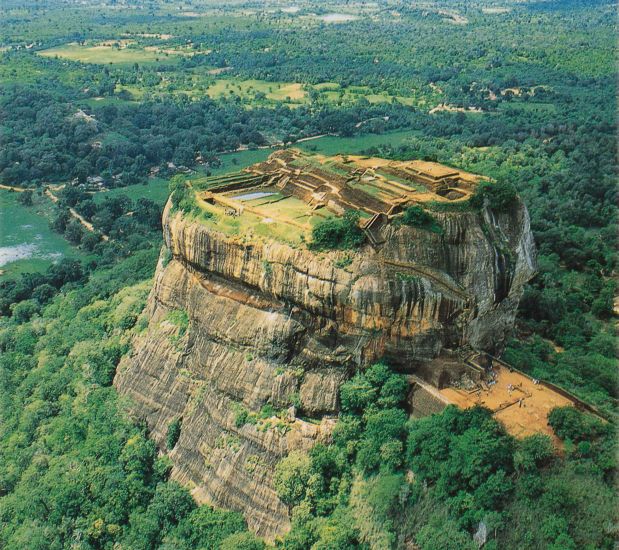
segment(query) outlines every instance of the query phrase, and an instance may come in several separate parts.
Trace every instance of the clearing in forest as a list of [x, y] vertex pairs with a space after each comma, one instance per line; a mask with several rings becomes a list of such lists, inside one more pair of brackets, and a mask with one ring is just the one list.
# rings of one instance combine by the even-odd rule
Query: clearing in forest
[[363, 99], [372, 104], [379, 104], [397, 102], [410, 106], [427, 104], [423, 93], [413, 88], [409, 89], [406, 95], [393, 95], [385, 91], [374, 90], [367, 86], [349, 86], [343, 87], [339, 84], [334, 82], [326, 82], [313, 85], [287, 82], [275, 82], [253, 79], [244, 80], [239, 78], [219, 78], [207, 88], [207, 94], [214, 99], [236, 95], [246, 102], [259, 105], [275, 102], [281, 102], [293, 105], [307, 103], [310, 98], [309, 90], [316, 95], [317, 101], [334, 104], [351, 105]]
[[228, 79], [218, 79], [207, 89], [207, 93], [210, 97], [215, 99], [235, 95], [245, 100], [252, 100], [258, 103], [265, 100], [295, 103], [302, 103], [306, 101], [307, 95], [301, 84], [297, 83], [275, 82], [271, 82], [253, 79], [249, 80], [242, 80], [232, 78]]
[[133, 40], [109, 40], [98, 42], [90, 42], [83, 44], [75, 42], [37, 52], [44, 57], [57, 57], [85, 63], [102, 64], [118, 64], [151, 63], [174, 57], [179, 57], [187, 54], [182, 50], [177, 50], [166, 46], [163, 50], [153, 46], [149, 47], [140, 46]]

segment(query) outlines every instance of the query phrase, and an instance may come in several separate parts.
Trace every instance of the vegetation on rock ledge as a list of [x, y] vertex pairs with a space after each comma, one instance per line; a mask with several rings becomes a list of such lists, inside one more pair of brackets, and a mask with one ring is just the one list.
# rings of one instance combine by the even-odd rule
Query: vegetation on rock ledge
[[349, 209], [342, 217], [325, 219], [316, 224], [312, 230], [312, 240], [311, 247], [317, 250], [340, 249], [350, 249], [358, 247], [364, 243], [365, 239], [363, 232], [359, 227], [360, 213]]
[[414, 205], [407, 208], [399, 220], [402, 224], [430, 231], [436, 233], [442, 234], [443, 230], [434, 217], [420, 206]]

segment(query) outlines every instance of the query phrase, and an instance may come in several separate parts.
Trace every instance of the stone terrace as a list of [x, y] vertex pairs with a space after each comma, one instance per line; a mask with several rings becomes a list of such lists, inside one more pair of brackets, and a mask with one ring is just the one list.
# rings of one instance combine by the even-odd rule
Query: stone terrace
[[224, 215], [240, 217], [248, 213], [265, 220], [270, 224], [287, 224], [302, 232], [308, 232], [319, 219], [342, 215], [347, 209], [361, 212], [363, 229], [375, 231], [401, 213], [408, 206], [432, 201], [449, 203], [467, 200], [482, 177], [436, 163], [424, 161], [396, 161], [379, 158], [341, 155], [330, 157], [311, 155], [295, 149], [283, 149], [275, 152], [264, 162], [253, 165], [240, 172], [208, 178], [200, 186], [205, 190], [198, 195], [202, 207]]

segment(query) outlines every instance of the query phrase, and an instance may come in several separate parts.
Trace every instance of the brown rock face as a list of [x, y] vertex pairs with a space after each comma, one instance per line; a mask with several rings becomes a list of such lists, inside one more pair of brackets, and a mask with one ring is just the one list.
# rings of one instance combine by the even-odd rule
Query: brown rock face
[[[287, 510], [274, 493], [272, 479], [275, 464], [292, 449], [308, 449], [319, 440], [327, 440], [338, 409], [338, 387], [357, 369], [383, 357], [403, 371], [411, 373], [446, 350], [456, 350], [467, 347], [496, 352], [512, 326], [523, 286], [535, 271], [534, 250], [527, 211], [520, 202], [507, 213], [494, 215], [491, 211], [435, 213], [444, 234], [386, 224], [380, 231], [384, 244], [376, 249], [368, 245], [357, 251], [318, 253], [273, 241], [251, 242], [208, 230], [197, 222], [190, 222], [166, 207], [163, 232], [172, 261], [160, 260], [148, 306], [149, 326], [136, 340], [133, 354], [121, 364], [114, 385], [133, 400], [136, 413], [145, 418], [158, 444], [164, 447], [169, 423], [182, 417], [181, 435], [171, 454], [174, 478], [191, 487], [197, 500], [242, 511], [254, 532], [271, 539], [286, 532], [289, 524]], [[183, 327], [174, 314], [181, 311], [186, 315]], [[288, 408], [296, 406], [298, 419]]]

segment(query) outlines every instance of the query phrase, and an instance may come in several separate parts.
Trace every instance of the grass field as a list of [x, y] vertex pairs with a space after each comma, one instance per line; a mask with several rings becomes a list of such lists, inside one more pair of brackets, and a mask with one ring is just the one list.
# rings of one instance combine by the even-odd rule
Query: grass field
[[[307, 203], [295, 197], [283, 197], [278, 192], [270, 196], [242, 201], [247, 207], [240, 217], [225, 215], [224, 210], [221, 206], [210, 204], [198, 199], [198, 204], [202, 211], [212, 213], [212, 217], [197, 216], [196, 219], [214, 230], [223, 232], [229, 235], [238, 237], [244, 241], [250, 240], [262, 237], [279, 241], [295, 246], [301, 246], [311, 239], [311, 228], [320, 220], [335, 216], [334, 213], [324, 208], [316, 211], [311, 211]], [[242, 196], [245, 192], [241, 190], [237, 196]]]
[[97, 192], [94, 196], [95, 202], [101, 202], [107, 197], [114, 197], [120, 195], [125, 195], [134, 200], [141, 198], [147, 198], [162, 206], [166, 203], [169, 193], [169, 183], [167, 179], [161, 178], [150, 178], [147, 185], [140, 184], [117, 188], [112, 189], [104, 192]]
[[419, 135], [419, 131], [407, 130], [399, 130], [382, 134], [366, 134], [358, 136], [349, 137], [327, 136], [314, 140], [303, 142], [293, 146], [308, 151], [315, 152], [330, 156], [340, 154], [361, 154], [373, 147], [389, 146], [396, 147], [402, 144], [408, 138]]
[[343, 88], [337, 83], [328, 82], [315, 85], [312, 87], [320, 93], [323, 100], [332, 103], [338, 103], [347, 104], [356, 102], [363, 97], [369, 102], [374, 104], [381, 103], [390, 103], [396, 100], [405, 105], [421, 105], [425, 104], [425, 99], [411, 92], [411, 96], [395, 96], [385, 92], [375, 93], [367, 86], [350, 86]]
[[37, 83], [47, 87], [49, 78], [53, 75], [53, 79], [57, 79], [67, 86], [79, 86], [83, 84], [83, 79], [87, 76], [88, 72], [86, 68], [74, 67], [69, 70], [64, 69], [60, 70], [56, 67], [52, 69], [44, 67], [40, 64], [40, 60], [35, 56], [22, 57], [16, 58], [6, 54], [0, 54], [0, 86], [19, 84], [30, 84]]
[[[238, 78], [231, 77], [217, 80], [207, 88], [207, 94], [214, 99], [236, 95], [244, 101], [256, 104], [266, 104], [276, 102], [284, 102], [292, 105], [305, 103], [309, 101], [309, 95], [304, 86], [298, 83], [274, 82], [259, 80], [242, 80]], [[352, 104], [363, 98], [372, 104], [398, 102], [407, 105], [423, 105], [427, 102], [422, 95], [417, 95], [411, 92], [411, 96], [393, 96], [386, 92], [374, 93], [368, 86], [350, 86], [342, 89], [338, 83], [328, 82], [308, 86], [319, 93], [318, 100], [325, 103]]]
[[[212, 176], [224, 174], [237, 171], [256, 163], [262, 162], [267, 159], [270, 154], [276, 149], [267, 147], [266, 149], [257, 149], [240, 151], [218, 155], [221, 165], [217, 167], [208, 168], [208, 173]], [[197, 175], [188, 178], [192, 180], [198, 180], [206, 178], [207, 169], [200, 167], [197, 171]]]
[[242, 216], [236, 217], [225, 215], [222, 208], [208, 204], [198, 199], [198, 204], [203, 211], [213, 214], [211, 218], [197, 217], [200, 222], [215, 231], [220, 231], [229, 235], [240, 237], [244, 242], [260, 237], [264, 237], [297, 246], [302, 244], [307, 232], [297, 226], [276, 222], [267, 217], [258, 215], [251, 212], [245, 211]]
[[111, 42], [93, 43], [81, 45], [75, 42], [37, 52], [43, 57], [57, 57], [85, 63], [100, 64], [118, 64], [151, 63], [162, 61], [169, 62], [176, 57], [183, 56], [183, 52], [169, 49], [161, 50], [157, 48], [146, 48], [133, 44], [124, 44], [119, 48], [114, 47]]
[[267, 215], [285, 221], [290, 221], [300, 223], [296, 220], [305, 216], [309, 209], [308, 205], [303, 201], [294, 197], [288, 197], [274, 203], [263, 204], [258, 208]]
[[272, 82], [257, 80], [242, 80], [232, 78], [228, 79], [219, 79], [207, 89], [207, 94], [214, 99], [235, 95], [245, 100], [260, 102], [261, 98], [259, 94], [264, 94], [264, 99], [271, 101], [291, 103], [304, 103], [307, 99], [307, 95], [301, 84], [296, 83]]
[[105, 96], [107, 97], [99, 97], [80, 100], [79, 106], [85, 105], [89, 107], [100, 107], [108, 105], [122, 105], [133, 104], [136, 102], [132, 100], [123, 99], [115, 96], [113, 97]]

